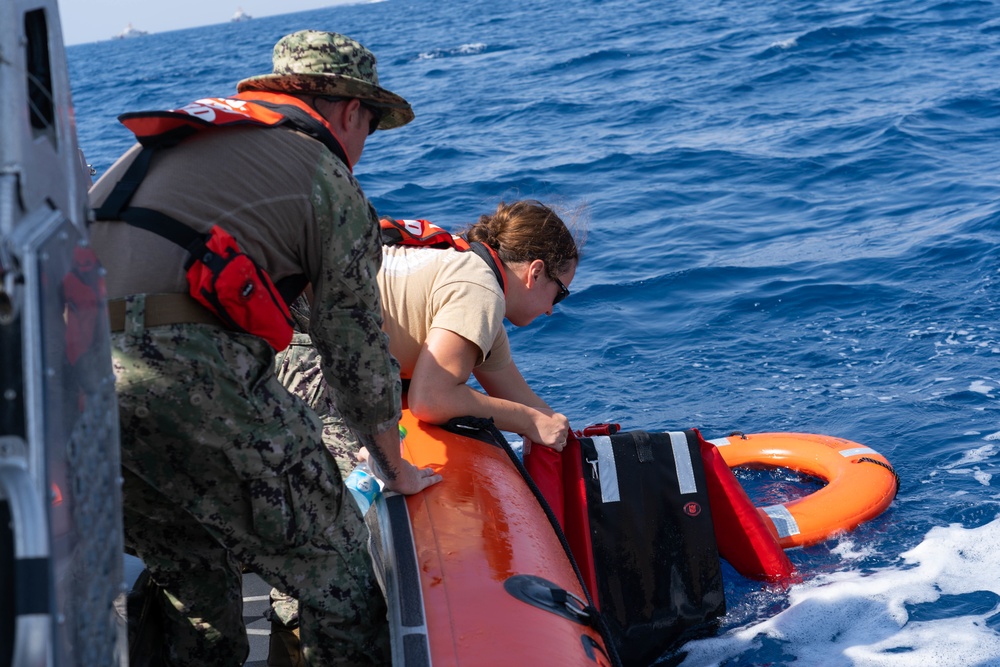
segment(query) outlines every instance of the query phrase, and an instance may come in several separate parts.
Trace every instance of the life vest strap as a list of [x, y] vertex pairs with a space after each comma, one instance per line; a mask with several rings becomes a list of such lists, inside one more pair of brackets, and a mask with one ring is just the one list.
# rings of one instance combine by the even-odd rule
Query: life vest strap
[[152, 232], [184, 248], [192, 257], [185, 265], [185, 269], [204, 246], [210, 235], [205, 233], [201, 233], [172, 217], [155, 210], [141, 207], [127, 207], [120, 215], [122, 220], [132, 226]]
[[[159, 144], [144, 145], [139, 154], [129, 167], [100, 207], [94, 211], [96, 220], [109, 221], [121, 220], [132, 226], [147, 230], [167, 239], [184, 248], [192, 255], [209, 238], [209, 234], [200, 233], [172, 217], [155, 210], [141, 207], [130, 207], [129, 203], [148, 172], [152, 157]], [[291, 304], [301, 294], [308, 282], [307, 277], [303, 274], [294, 274], [275, 281], [274, 285], [286, 304]], [[331, 148], [335, 153], [343, 151], [334, 138]], [[190, 264], [190, 260], [185, 265], [186, 269]]]
[[502, 291], [506, 295], [506, 275], [502, 267], [502, 263], [497, 254], [492, 248], [481, 242], [470, 242], [460, 236], [453, 235], [445, 229], [426, 220], [394, 220], [390, 218], [383, 218], [379, 220], [383, 246], [411, 246], [444, 249], [450, 248], [461, 252], [472, 251], [482, 259], [492, 271]]
[[280, 113], [285, 116], [289, 125], [324, 144], [330, 151], [350, 169], [351, 164], [340, 142], [330, 130], [302, 109], [292, 105], [275, 103], [254, 98], [251, 103]]
[[492, 271], [502, 291], [506, 294], [506, 278], [504, 273], [498, 264], [498, 261], [495, 255], [488, 246], [480, 242], [470, 242], [470, 250], [483, 259]]
[[126, 208], [146, 175], [154, 152], [154, 148], [144, 146], [139, 154], [126, 171], [122, 178], [116, 183], [113, 189], [100, 208], [94, 211], [96, 220], [115, 220], [120, 219], [121, 212]]
[[[211, 235], [207, 233], [201, 233], [172, 217], [155, 210], [141, 207], [128, 207], [119, 214], [121, 220], [132, 226], [152, 232], [184, 248], [190, 256], [184, 266], [186, 271], [205, 252], [205, 245]], [[273, 283], [283, 301], [289, 305], [295, 301], [309, 283], [305, 274], [293, 274], [285, 277]]]

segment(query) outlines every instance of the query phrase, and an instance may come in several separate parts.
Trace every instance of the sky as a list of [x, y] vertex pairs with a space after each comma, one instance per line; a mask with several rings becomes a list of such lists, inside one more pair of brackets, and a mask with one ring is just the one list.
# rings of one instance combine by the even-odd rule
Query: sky
[[168, 0], [164, 1], [146, 0], [58, 0], [64, 43], [71, 45], [106, 40], [122, 32], [129, 23], [136, 29], [153, 33], [227, 22], [240, 9], [253, 17], [292, 13], [346, 3], [351, 0]]

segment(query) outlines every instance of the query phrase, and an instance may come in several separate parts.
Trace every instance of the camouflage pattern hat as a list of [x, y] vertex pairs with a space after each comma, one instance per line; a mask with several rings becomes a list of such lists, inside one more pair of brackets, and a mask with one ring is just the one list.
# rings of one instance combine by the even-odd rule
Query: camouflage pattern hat
[[311, 94], [357, 98], [382, 110], [383, 114], [378, 129], [398, 128], [414, 119], [414, 113], [405, 99], [379, 86], [375, 56], [357, 41], [338, 33], [304, 30], [282, 37], [273, 49], [273, 73], [251, 77], [237, 83], [238, 92], [255, 90], [296, 94]]

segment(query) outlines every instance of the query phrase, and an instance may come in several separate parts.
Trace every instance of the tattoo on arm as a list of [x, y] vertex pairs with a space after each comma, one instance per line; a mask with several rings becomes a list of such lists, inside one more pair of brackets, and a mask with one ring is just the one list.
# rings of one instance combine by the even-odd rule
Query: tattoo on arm
[[369, 453], [382, 472], [385, 477], [385, 481], [394, 481], [398, 475], [398, 471], [394, 466], [390, 465], [385, 455], [376, 443], [374, 437], [370, 434], [356, 433], [361, 444], [366, 447]]

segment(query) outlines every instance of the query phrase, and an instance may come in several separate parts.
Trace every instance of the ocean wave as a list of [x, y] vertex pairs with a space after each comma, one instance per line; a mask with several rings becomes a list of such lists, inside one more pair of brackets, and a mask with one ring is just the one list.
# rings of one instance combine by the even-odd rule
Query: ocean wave
[[445, 58], [462, 57], [477, 55], [488, 52], [488, 46], [484, 43], [469, 43], [453, 47], [422, 52], [417, 55], [419, 60], [432, 60]]
[[930, 529], [922, 543], [901, 555], [901, 566], [870, 572], [850, 571], [825, 575], [805, 584], [792, 586], [787, 609], [760, 623], [729, 631], [721, 637], [686, 643], [681, 667], [721, 664], [740, 655], [756, 653], [769, 643], [777, 644], [768, 653], [780, 652], [788, 662], [830, 665], [883, 665], [889, 667], [924, 667], [928, 664], [961, 667], [972, 664], [993, 664], [994, 657], [1000, 654], [1000, 637], [994, 629], [996, 608], [1000, 598], [1000, 584], [992, 566], [993, 555], [1000, 546], [1000, 521], [994, 521], [978, 528], [966, 529], [955, 525]]

